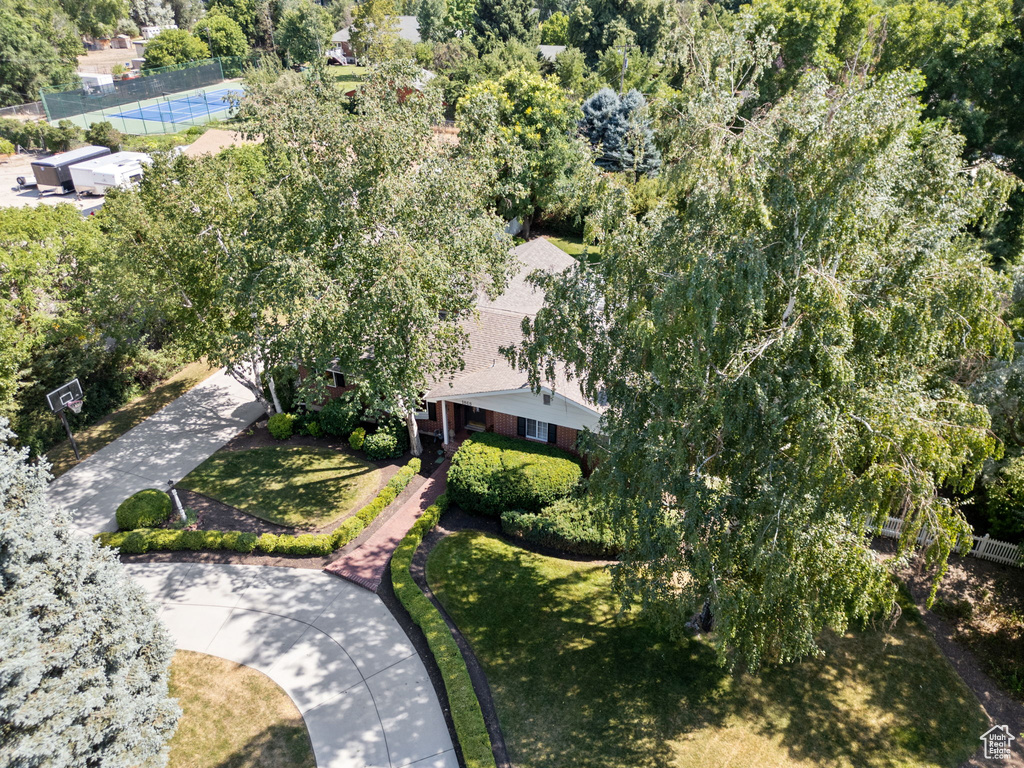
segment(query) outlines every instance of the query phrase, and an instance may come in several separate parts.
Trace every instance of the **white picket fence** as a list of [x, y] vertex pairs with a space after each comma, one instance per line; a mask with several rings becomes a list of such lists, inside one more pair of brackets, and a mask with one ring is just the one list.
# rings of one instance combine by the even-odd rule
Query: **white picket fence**
[[[1022, 565], [1020, 548], [1016, 545], [992, 539], [987, 534], [983, 537], [973, 536], [969, 546], [967, 540], [962, 540], [955, 549], [960, 555], [969, 555], [1007, 565]], [[889, 538], [898, 538], [902, 530], [903, 522], [900, 518], [887, 517], [880, 534]], [[927, 531], [923, 530], [917, 537], [917, 544], [926, 545], [933, 539]]]

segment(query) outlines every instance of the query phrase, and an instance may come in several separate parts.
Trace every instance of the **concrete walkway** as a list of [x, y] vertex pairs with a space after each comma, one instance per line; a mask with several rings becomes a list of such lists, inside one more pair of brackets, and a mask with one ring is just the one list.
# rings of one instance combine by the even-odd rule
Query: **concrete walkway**
[[147, 488], [167, 489], [167, 480], [178, 481], [226, 443], [242, 429], [264, 414], [262, 406], [254, 400], [251, 392], [221, 371], [198, 385], [51, 483], [49, 490], [51, 499], [71, 511], [73, 527], [86, 534], [116, 529], [115, 512], [120, 502], [137, 491]]
[[446, 479], [451, 459], [447, 459], [433, 472], [428, 480], [377, 530], [356, 548], [328, 565], [325, 570], [340, 576], [373, 592], [378, 589], [392, 554], [420, 515], [446, 491]]
[[211, 564], [173, 563], [169, 564], [128, 564], [125, 568], [161, 607], [160, 615], [180, 648], [210, 654], [255, 668], [270, 677], [288, 693], [301, 713], [311, 737], [317, 768], [459, 768], [439, 702], [419, 656], [384, 604], [374, 595], [323, 572], [287, 568]]

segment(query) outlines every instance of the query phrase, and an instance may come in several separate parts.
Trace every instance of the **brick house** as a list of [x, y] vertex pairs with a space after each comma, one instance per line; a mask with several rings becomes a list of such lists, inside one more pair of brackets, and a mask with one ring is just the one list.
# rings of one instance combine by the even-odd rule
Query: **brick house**
[[465, 321], [469, 342], [465, 355], [465, 368], [449, 379], [437, 381], [425, 396], [426, 409], [417, 415], [421, 432], [439, 434], [445, 444], [464, 431], [490, 431], [507, 436], [554, 444], [575, 453], [577, 436], [584, 429], [597, 431], [603, 407], [586, 400], [576, 383], [570, 382], [561, 371], [556, 371], [556, 382], [546, 382], [539, 394], [531, 391], [526, 373], [513, 368], [500, 352], [500, 348], [516, 345], [522, 341], [521, 322], [525, 316], [534, 316], [543, 304], [543, 295], [525, 280], [535, 270], [561, 272], [574, 264], [573, 258], [542, 237], [515, 247], [514, 253], [521, 265], [519, 271], [511, 277], [505, 293], [493, 301], [483, 298], [478, 303], [478, 315]]
[[[524, 316], [534, 316], [543, 304], [543, 295], [525, 280], [535, 270], [562, 272], [575, 263], [573, 258], [542, 237], [516, 247], [513, 252], [522, 266], [510, 279], [505, 292], [493, 301], [483, 297], [477, 303], [477, 315], [463, 320], [469, 339], [464, 356], [465, 368], [450, 378], [436, 380], [424, 398], [425, 409], [416, 414], [421, 435], [439, 435], [445, 445], [469, 432], [490, 431], [506, 436], [553, 444], [575, 454], [577, 438], [582, 429], [597, 431], [603, 407], [586, 400], [578, 386], [558, 370], [555, 382], [546, 382], [539, 394], [532, 392], [525, 372], [514, 369], [500, 352], [501, 347], [515, 346], [522, 341], [521, 324]], [[325, 372], [328, 398], [336, 397], [352, 388], [344, 372], [329, 370]], [[303, 377], [309, 373], [304, 367], [299, 369]]]

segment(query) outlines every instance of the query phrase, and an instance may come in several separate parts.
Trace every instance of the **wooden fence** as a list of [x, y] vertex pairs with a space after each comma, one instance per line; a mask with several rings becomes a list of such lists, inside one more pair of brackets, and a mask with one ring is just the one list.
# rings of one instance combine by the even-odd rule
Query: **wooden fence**
[[[1023, 565], [1020, 548], [1016, 545], [992, 539], [987, 534], [983, 537], [973, 536], [969, 545], [966, 539], [961, 541], [955, 550], [959, 554], [972, 556], [1008, 565]], [[898, 538], [902, 530], [903, 522], [900, 518], [887, 517], [879, 534], [889, 538]], [[933, 539], [927, 531], [923, 530], [917, 537], [917, 544], [926, 545]]]

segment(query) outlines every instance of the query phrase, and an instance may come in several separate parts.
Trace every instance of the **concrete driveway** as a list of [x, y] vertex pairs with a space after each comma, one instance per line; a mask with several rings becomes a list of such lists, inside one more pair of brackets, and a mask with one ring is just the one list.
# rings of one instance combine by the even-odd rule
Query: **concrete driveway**
[[374, 595], [325, 572], [271, 567], [188, 563], [128, 564], [126, 569], [160, 607], [160, 615], [181, 649], [203, 652], [250, 666], [269, 676], [289, 694], [303, 716], [312, 742], [317, 768], [459, 768], [439, 703], [421, 659], [383, 603]]
[[87, 535], [116, 529], [115, 513], [118, 505], [130, 495], [146, 488], [167, 489], [167, 480], [178, 481], [226, 443], [240, 431], [264, 414], [263, 408], [245, 388], [221, 370], [52, 482], [49, 487], [50, 498], [70, 511], [74, 528]]

